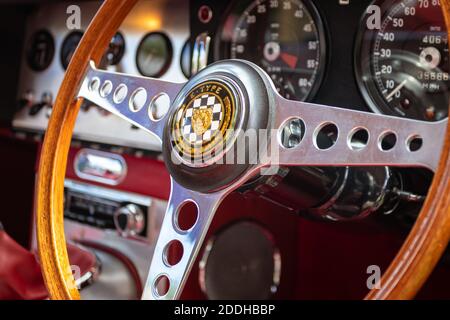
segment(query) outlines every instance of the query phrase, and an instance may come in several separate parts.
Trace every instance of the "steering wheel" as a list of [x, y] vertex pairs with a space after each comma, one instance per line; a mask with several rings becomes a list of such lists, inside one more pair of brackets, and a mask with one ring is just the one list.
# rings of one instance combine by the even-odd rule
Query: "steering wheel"
[[[380, 281], [381, 289], [371, 289], [365, 299], [409, 299], [414, 297], [434, 268], [450, 239], [450, 129], [447, 119], [439, 122], [426, 122], [287, 100], [279, 95], [267, 74], [254, 64], [239, 60], [227, 60], [209, 65], [184, 84], [99, 70], [95, 68], [114, 34], [137, 0], [106, 0], [90, 24], [73, 57], [58, 93], [43, 144], [38, 176], [37, 203], [37, 237], [43, 276], [52, 299], [76, 299], [80, 297], [73, 278], [67, 254], [63, 223], [63, 194], [68, 152], [77, 113], [84, 98], [158, 137], [161, 141], [165, 164], [171, 175], [171, 193], [161, 230], [155, 249], [143, 295], [143, 299], [174, 299], [179, 297], [215, 212], [223, 199], [231, 192], [256, 175], [270, 172], [270, 168], [278, 166], [386, 166], [425, 167], [435, 172], [434, 179], [426, 200], [413, 228], [397, 255]], [[283, 129], [293, 119], [304, 122], [304, 129], [294, 145], [284, 146], [281, 137]], [[197, 221], [187, 230], [183, 230], [178, 223], [180, 208], [188, 202], [193, 202], [198, 209]], [[339, 136], [331, 148], [322, 150], [317, 144], [317, 134], [327, 123], [336, 127]], [[369, 132], [370, 139], [363, 150], [353, 150], [348, 140], [359, 127]], [[176, 263], [167, 258], [167, 248], [176, 241], [182, 244], [183, 250], [182, 258]], [[168, 112], [160, 118], [156, 117], [157, 100], [163, 93], [172, 101]], [[257, 153], [251, 150], [252, 144], [241, 143], [249, 131], [258, 134]], [[389, 150], [383, 150], [382, 139], [389, 133], [395, 134], [398, 142]], [[450, 31], [450, 0], [442, 0], [442, 5], [447, 25]], [[412, 151], [407, 146], [413, 137], [420, 137], [423, 142], [420, 150]], [[137, 94], [144, 94], [149, 102], [144, 106], [134, 102]], [[246, 156], [243, 161], [238, 152], [242, 145]], [[163, 279], [167, 285], [162, 292], [158, 284]]]

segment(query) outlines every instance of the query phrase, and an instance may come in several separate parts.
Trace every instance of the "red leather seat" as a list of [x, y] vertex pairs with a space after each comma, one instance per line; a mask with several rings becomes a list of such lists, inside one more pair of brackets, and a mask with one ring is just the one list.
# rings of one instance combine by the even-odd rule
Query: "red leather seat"
[[[15, 300], [19, 299], [32, 300], [39, 300], [48, 298], [48, 293], [43, 280], [39, 263], [38, 264], [37, 255], [25, 249], [15, 242], [5, 231], [0, 229], [0, 300]], [[80, 247], [68, 244], [68, 251], [71, 264], [79, 267], [82, 275], [88, 271], [92, 270], [96, 264], [96, 258], [94, 254], [80, 248]]]

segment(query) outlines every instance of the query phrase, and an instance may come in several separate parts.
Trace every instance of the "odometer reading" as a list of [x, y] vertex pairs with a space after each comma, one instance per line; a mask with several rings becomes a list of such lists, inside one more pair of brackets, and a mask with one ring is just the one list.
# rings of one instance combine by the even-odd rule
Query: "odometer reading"
[[366, 30], [363, 40], [370, 43], [364, 43], [357, 64], [360, 63], [360, 82], [364, 84], [370, 106], [376, 111], [423, 120], [436, 121], [447, 117], [449, 97], [449, 59], [447, 31], [439, 0], [404, 0], [402, 1], [391, 1], [389, 5], [385, 5], [386, 11], [382, 14], [381, 29], [373, 31]]
[[238, 13], [239, 9], [235, 9], [236, 14], [230, 14], [221, 33], [221, 58], [245, 59], [254, 62], [264, 69], [270, 76], [280, 94], [289, 99], [302, 100], [308, 99], [317, 88], [322, 74], [325, 53], [322, 27], [317, 13], [312, 6], [308, 6], [301, 0], [256, 0], [246, 6]]

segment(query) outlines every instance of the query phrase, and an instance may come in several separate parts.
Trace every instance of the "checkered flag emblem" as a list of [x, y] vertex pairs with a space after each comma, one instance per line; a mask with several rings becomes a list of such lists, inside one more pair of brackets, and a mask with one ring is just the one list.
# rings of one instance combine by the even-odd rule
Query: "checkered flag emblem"
[[[220, 124], [223, 118], [222, 104], [221, 104], [219, 99], [215, 95], [205, 94], [194, 100], [190, 107], [186, 109], [184, 118], [181, 127], [183, 136], [185, 140], [192, 144], [196, 144], [203, 143], [210, 140], [216, 133], [220, 129]], [[212, 110], [211, 120], [208, 126], [204, 128], [204, 132], [200, 134], [198, 132], [194, 127], [195, 126], [193, 117], [196, 110], [206, 110], [208, 109]]]

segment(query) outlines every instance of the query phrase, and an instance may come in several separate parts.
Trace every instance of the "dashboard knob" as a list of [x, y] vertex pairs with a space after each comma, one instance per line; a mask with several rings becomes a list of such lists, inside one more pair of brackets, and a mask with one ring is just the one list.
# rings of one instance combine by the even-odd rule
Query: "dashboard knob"
[[47, 107], [47, 111], [46, 113], [47, 117], [50, 117], [53, 99], [51, 92], [46, 91], [42, 94], [41, 101], [32, 105], [29, 111], [29, 115], [34, 116], [38, 114], [44, 107]]
[[38, 102], [40, 103], [33, 104], [29, 110], [29, 114], [30, 116], [34, 116], [38, 114], [41, 110], [43, 108], [47, 105], [46, 104], [42, 102]]
[[21, 109], [27, 107], [31, 107], [33, 104], [34, 98], [34, 94], [32, 90], [27, 90], [21, 97], [18, 102], [18, 108]]
[[117, 231], [123, 236], [133, 236], [142, 232], [144, 228], [145, 219], [143, 211], [135, 204], [129, 204], [125, 206], [118, 209], [114, 214], [114, 223]]

